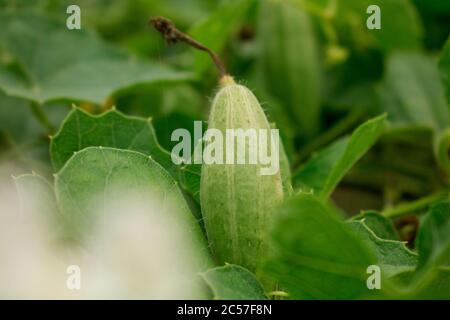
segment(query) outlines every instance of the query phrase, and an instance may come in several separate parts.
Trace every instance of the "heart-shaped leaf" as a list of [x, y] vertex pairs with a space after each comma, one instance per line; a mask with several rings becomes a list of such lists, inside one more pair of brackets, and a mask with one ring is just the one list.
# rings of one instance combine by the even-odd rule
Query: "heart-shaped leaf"
[[50, 150], [52, 161], [56, 170], [60, 169], [74, 153], [88, 147], [95, 147], [100, 146], [137, 151], [150, 156], [170, 173], [174, 179], [178, 181], [183, 189], [187, 191], [199, 202], [200, 171], [202, 166], [194, 165], [175, 165], [171, 158], [171, 154], [159, 145], [151, 120], [138, 117], [126, 116], [116, 110], [111, 110], [99, 115], [92, 115], [78, 108], [74, 108], [65, 119], [58, 133], [51, 139]]
[[159, 164], [143, 154], [133, 151], [99, 147], [89, 147], [75, 154], [55, 177], [55, 191], [60, 209], [66, 220], [68, 232], [78, 238], [86, 236], [87, 232], [94, 222], [99, 212], [106, 214], [105, 207], [116, 201], [130, 197], [147, 204], [176, 223], [183, 223], [187, 225], [193, 246], [198, 249], [204, 260], [201, 264], [206, 267], [209, 263], [209, 250], [199, 225], [189, 209], [176, 183], [171, 177]]
[[146, 119], [138, 117], [127, 116], [115, 110], [111, 110], [97, 116], [88, 113], [79, 108], [74, 108], [68, 115], [63, 122], [59, 131], [51, 140], [50, 151], [53, 164], [56, 170], [59, 170], [75, 152], [91, 146], [100, 146], [131, 150], [143, 153], [151, 156], [167, 170], [172, 173], [174, 172], [174, 165], [171, 160], [170, 153], [165, 150], [159, 145], [150, 119]]

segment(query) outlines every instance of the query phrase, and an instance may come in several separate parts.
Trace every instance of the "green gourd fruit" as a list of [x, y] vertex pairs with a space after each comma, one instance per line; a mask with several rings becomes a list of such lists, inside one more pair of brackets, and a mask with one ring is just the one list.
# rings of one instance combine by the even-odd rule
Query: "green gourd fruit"
[[[259, 265], [268, 251], [268, 231], [274, 212], [274, 208], [283, 198], [283, 190], [280, 170], [270, 175], [260, 175], [262, 165], [259, 160], [254, 164], [222, 164], [208, 164], [204, 162], [202, 166], [200, 193], [202, 212], [208, 238], [214, 256], [218, 264], [229, 263], [239, 264], [254, 272], [258, 270]], [[254, 95], [247, 87], [235, 83], [231, 76], [224, 76], [221, 81], [221, 86], [213, 101], [207, 128], [220, 130], [225, 138], [227, 129], [266, 129], [270, 131], [271, 127], [258, 101]], [[229, 150], [224, 147], [224, 159]], [[210, 142], [205, 142], [205, 149]]]
[[[283, 186], [280, 167], [282, 168], [286, 188], [289, 184], [289, 169], [284, 162], [279, 164], [284, 153], [276, 131], [272, 136], [271, 127], [257, 99], [247, 87], [235, 83], [217, 54], [207, 47], [176, 28], [171, 21], [163, 17], [154, 17], [150, 22], [164, 37], [168, 43], [183, 42], [197, 49], [208, 53], [220, 73], [220, 88], [213, 101], [208, 123], [208, 132], [216, 132], [205, 139], [200, 186], [200, 199], [203, 219], [211, 250], [218, 264], [231, 263], [240, 265], [256, 273], [267, 287], [273, 287], [275, 283], [260, 272], [260, 265], [269, 251], [268, 235], [276, 205], [283, 200]], [[249, 137], [235, 141], [235, 145], [229, 148], [228, 139], [227, 133], [231, 130], [256, 133], [256, 140]], [[205, 161], [206, 150], [211, 150], [209, 160]], [[244, 149], [244, 161], [237, 155]]]

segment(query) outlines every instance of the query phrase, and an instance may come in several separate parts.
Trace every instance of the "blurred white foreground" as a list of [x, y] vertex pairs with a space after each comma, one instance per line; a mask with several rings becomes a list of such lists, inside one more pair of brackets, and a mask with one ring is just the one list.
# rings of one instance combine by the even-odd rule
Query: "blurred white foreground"
[[[101, 217], [96, 221], [92, 221], [93, 229], [82, 246], [64, 243], [59, 234], [60, 228], [48, 212], [36, 212], [41, 206], [36, 204], [43, 199], [34, 199], [33, 190], [27, 193], [27, 199], [21, 199], [24, 205], [20, 211], [16, 189], [12, 179], [3, 173], [12, 171], [3, 166], [0, 171], [0, 299], [192, 299], [205, 298], [204, 288], [197, 281], [197, 251], [190, 246], [188, 231], [180, 222], [169, 220], [150, 197], [145, 202], [131, 196], [98, 206], [103, 208], [94, 215]], [[77, 284], [77, 278], [80, 285], [80, 290], [67, 288]], [[77, 267], [70, 269], [68, 266], [78, 266], [81, 272], [78, 278]]]

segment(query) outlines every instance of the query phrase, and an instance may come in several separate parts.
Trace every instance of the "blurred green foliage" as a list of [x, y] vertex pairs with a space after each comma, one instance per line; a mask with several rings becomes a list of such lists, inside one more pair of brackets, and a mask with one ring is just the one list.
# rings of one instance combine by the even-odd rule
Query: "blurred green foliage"
[[[439, 71], [436, 59], [444, 45], [450, 30], [450, 7], [446, 1], [396, 0], [320, 0], [230, 0], [218, 1], [196, 0], [119, 0], [49, 0], [37, 1], [1, 0], [0, 5], [0, 90], [0, 107], [3, 155], [26, 151], [28, 146], [43, 150], [48, 146], [47, 135], [54, 133], [73, 102], [89, 112], [99, 113], [113, 106], [127, 114], [152, 117], [159, 143], [168, 150], [175, 144], [169, 139], [173, 129], [181, 127], [193, 130], [193, 120], [205, 120], [217, 82], [217, 73], [207, 55], [182, 46], [168, 46], [148, 24], [149, 16], [167, 16], [178, 26], [219, 53], [236, 79], [252, 88], [261, 101], [270, 119], [280, 129], [292, 169], [296, 172], [314, 152], [350, 132], [369, 117], [386, 112], [394, 130], [353, 169], [343, 183], [351, 187], [367, 187], [379, 200], [378, 209], [405, 198], [422, 196], [421, 191], [411, 194], [411, 183], [438, 187], [415, 188], [429, 192], [447, 183], [446, 131], [449, 125], [448, 104], [442, 92], [449, 92], [449, 49], [443, 51], [439, 65], [443, 86], [439, 80]], [[422, 150], [414, 139], [403, 138], [399, 131], [419, 126], [420, 130], [415, 132], [431, 145], [428, 152], [438, 159], [439, 167], [430, 156], [425, 164], [419, 158], [399, 159], [390, 150], [406, 144], [408, 148]], [[80, 5], [82, 30], [69, 30], [65, 27], [66, 9], [69, 4]], [[370, 30], [366, 28], [367, 8], [372, 3], [381, 7], [381, 30]], [[44, 174], [51, 171], [46, 153], [41, 151], [42, 168]], [[396, 169], [379, 165], [386, 157], [399, 164]], [[375, 183], [373, 170], [386, 177], [382, 183]], [[415, 173], [414, 165], [417, 161], [429, 168]], [[427, 129], [433, 134], [430, 140]]]
[[[269, 119], [280, 131], [292, 172], [294, 191], [316, 193], [332, 200], [336, 207], [302, 195], [284, 205], [285, 216], [274, 229], [274, 240], [280, 251], [267, 267], [298, 298], [330, 298], [339, 291], [344, 298], [358, 297], [364, 285], [361, 274], [334, 273], [325, 267], [329, 281], [337, 284], [332, 290], [321, 287], [323, 274], [312, 268], [303, 280], [320, 291], [306, 292], [284, 267], [291, 264], [292, 254], [306, 256], [314, 250], [327, 262], [335, 251], [355, 253], [339, 257], [341, 265], [365, 265], [375, 259], [363, 240], [355, 240], [355, 235], [334, 216], [356, 214], [362, 209], [373, 209], [396, 216], [426, 212], [431, 203], [447, 197], [450, 169], [449, 153], [450, 145], [450, 2], [441, 0], [67, 0], [0, 0], [0, 160], [13, 162], [48, 177], [71, 157], [72, 152], [98, 145], [136, 150], [161, 157], [153, 156], [180, 184], [192, 209], [197, 208], [200, 166], [171, 167], [168, 151], [174, 146], [169, 137], [175, 128], [193, 129], [193, 120], [206, 120], [218, 82], [218, 74], [207, 55], [182, 45], [168, 46], [148, 24], [150, 16], [164, 16], [172, 20], [176, 25], [217, 52], [237, 81], [250, 87], [261, 102]], [[419, 247], [425, 275], [412, 274], [409, 267], [395, 277], [403, 284], [418, 280], [421, 290], [411, 290], [412, 298], [429, 291], [436, 272], [442, 275], [443, 286], [448, 286], [448, 270], [439, 265], [446, 255], [433, 256], [433, 227], [439, 229], [439, 252], [448, 251], [448, 217], [442, 213], [448, 204], [431, 208], [420, 231]], [[406, 240], [413, 249], [417, 222], [394, 220], [400, 238], [390, 243], [400, 255], [409, 257], [410, 252], [398, 240]], [[326, 223], [340, 241], [325, 246], [318, 240], [293, 248]], [[370, 232], [370, 223], [353, 221], [353, 226], [380, 251], [386, 250], [386, 240]], [[81, 7], [81, 30], [67, 30], [66, 9], [70, 3]], [[381, 31], [366, 28], [367, 7], [374, 4], [381, 8]], [[116, 137], [106, 117], [113, 117], [122, 132]], [[220, 269], [208, 274], [213, 281], [226, 279]], [[228, 294], [227, 285], [218, 282], [216, 294]], [[114, 107], [119, 111], [138, 118], [127, 118], [115, 111], [94, 117]], [[317, 213], [313, 222], [302, 208]], [[137, 139], [138, 145], [126, 146], [127, 139]], [[249, 282], [245, 271], [232, 269]], [[435, 292], [435, 296], [448, 298], [448, 292]], [[413, 229], [411, 238], [405, 237], [407, 227]], [[85, 131], [98, 134], [84, 139]], [[54, 169], [48, 152], [51, 143]], [[381, 254], [382, 263], [393, 257]], [[80, 128], [76, 115], [84, 118]], [[60, 128], [57, 140], [47, 138], [56, 134]], [[70, 111], [72, 103], [81, 108]], [[66, 139], [59, 149], [58, 139]], [[152, 139], [143, 142], [141, 134]], [[295, 229], [286, 237], [287, 229]]]
[[[0, 115], [2, 154], [13, 158], [22, 153], [29, 153], [31, 145], [41, 156], [33, 158], [32, 164], [39, 160], [42, 174], [52, 172], [45, 149], [49, 143], [45, 136], [54, 134], [73, 103], [89, 112], [99, 113], [113, 106], [128, 114], [152, 118], [160, 145], [169, 150], [174, 144], [170, 139], [171, 132], [180, 126], [193, 131], [193, 120], [206, 120], [211, 99], [217, 84], [217, 73], [206, 54], [181, 46], [168, 46], [148, 24], [149, 16], [167, 16], [178, 26], [219, 53], [232, 75], [255, 91], [269, 118], [280, 130], [285, 148], [294, 173], [300, 170], [313, 153], [344, 136], [370, 117], [387, 112], [390, 128], [378, 144], [351, 170], [342, 183], [346, 192], [363, 188], [370, 192], [371, 204], [375, 198], [377, 210], [405, 199], [421, 197], [447, 184], [447, 174], [450, 170], [447, 153], [448, 132], [449, 45], [442, 51], [449, 33], [450, 6], [444, 1], [379, 0], [375, 1], [303, 0], [189, 0], [123, 0], [52, 0], [40, 1], [1, 0], [0, 7]], [[82, 30], [65, 29], [66, 9], [69, 4], [80, 5]], [[366, 28], [367, 8], [371, 3], [381, 7], [381, 30], [370, 30]], [[406, 148], [411, 155], [407, 162], [391, 151], [399, 147]], [[414, 133], [415, 138], [405, 137], [404, 129]], [[423, 148], [416, 136], [427, 145]]]

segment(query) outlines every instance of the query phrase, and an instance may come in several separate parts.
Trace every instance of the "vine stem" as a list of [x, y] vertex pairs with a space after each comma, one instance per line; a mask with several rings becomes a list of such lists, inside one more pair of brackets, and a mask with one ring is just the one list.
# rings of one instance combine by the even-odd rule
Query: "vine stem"
[[168, 19], [164, 17], [155, 17], [150, 19], [149, 23], [158, 31], [160, 32], [165, 39], [167, 43], [172, 44], [172, 43], [183, 42], [199, 50], [207, 52], [210, 56], [219, 71], [221, 79], [228, 76], [225, 66], [222, 62], [220, 58], [217, 54], [207, 47], [186, 34], [177, 29], [173, 22]]
[[399, 204], [399, 205], [385, 210], [380, 213], [387, 218], [397, 218], [406, 215], [410, 214], [417, 211], [425, 208], [431, 204], [437, 201], [446, 199], [449, 197], [449, 193], [449, 190], [440, 191], [411, 202]]
[[30, 102], [30, 108], [32, 112], [41, 125], [46, 129], [47, 129], [49, 134], [53, 134], [55, 132], [55, 128], [42, 109], [41, 105], [36, 102]]

